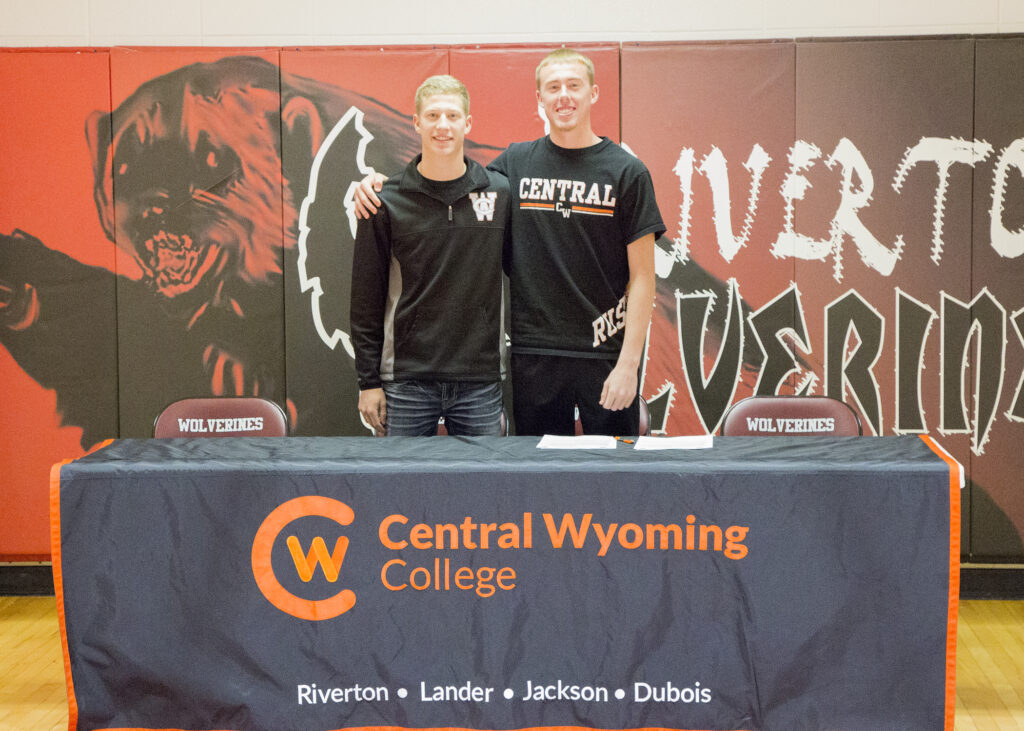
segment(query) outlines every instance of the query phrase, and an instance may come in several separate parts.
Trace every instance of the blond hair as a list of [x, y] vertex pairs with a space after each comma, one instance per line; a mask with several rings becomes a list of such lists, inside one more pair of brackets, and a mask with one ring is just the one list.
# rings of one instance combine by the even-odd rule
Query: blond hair
[[458, 96], [461, 100], [464, 112], [468, 117], [470, 104], [468, 90], [462, 82], [449, 75], [436, 75], [428, 78], [417, 88], [415, 95], [415, 104], [416, 114], [420, 113], [424, 102], [428, 97], [439, 95], [451, 95]]
[[537, 67], [535, 72], [536, 78], [537, 88], [540, 89], [540, 83], [541, 73], [544, 67], [554, 63], [580, 63], [586, 68], [590, 85], [594, 86], [594, 65], [590, 58], [575, 50], [567, 47], [562, 47], [551, 52], [543, 59]]

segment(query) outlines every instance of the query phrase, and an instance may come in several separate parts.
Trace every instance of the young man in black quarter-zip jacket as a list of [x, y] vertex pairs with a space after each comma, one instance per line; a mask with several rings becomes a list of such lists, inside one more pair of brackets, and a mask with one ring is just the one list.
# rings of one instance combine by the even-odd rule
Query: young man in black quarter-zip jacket
[[400, 174], [386, 181], [380, 193], [380, 214], [358, 223], [352, 271], [351, 333], [360, 390], [359, 409], [364, 422], [377, 433], [392, 436], [435, 435], [439, 418], [443, 416], [448, 433], [455, 435], [499, 435], [501, 430], [501, 368], [504, 343], [502, 308], [502, 252], [511, 196], [507, 179], [464, 157], [464, 137], [471, 127], [468, 92], [463, 84], [449, 75], [429, 77], [416, 92], [413, 123], [422, 143], [421, 151]]

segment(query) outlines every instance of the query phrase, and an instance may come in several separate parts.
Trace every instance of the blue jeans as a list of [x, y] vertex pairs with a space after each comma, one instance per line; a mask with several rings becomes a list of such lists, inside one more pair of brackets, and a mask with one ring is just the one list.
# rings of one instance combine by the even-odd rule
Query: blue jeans
[[439, 419], [443, 416], [448, 434], [454, 436], [469, 436], [502, 435], [502, 391], [500, 383], [417, 381], [401, 381], [383, 383], [386, 402], [386, 432], [388, 436], [431, 436], [437, 433]]

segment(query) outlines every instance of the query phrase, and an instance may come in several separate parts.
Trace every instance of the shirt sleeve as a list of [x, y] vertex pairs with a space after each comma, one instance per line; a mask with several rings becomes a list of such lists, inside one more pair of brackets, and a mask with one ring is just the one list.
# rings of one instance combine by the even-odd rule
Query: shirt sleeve
[[653, 183], [649, 171], [638, 160], [639, 168], [628, 190], [626, 216], [623, 220], [623, 236], [627, 245], [651, 233], [657, 237], [663, 234], [667, 229], [662, 219], [656, 199]]
[[386, 207], [382, 206], [379, 212], [368, 220], [362, 218], [358, 221], [353, 254], [351, 292], [350, 317], [351, 340], [355, 356], [355, 366], [360, 390], [364, 390], [381, 387], [380, 367], [384, 336], [384, 323], [391, 251], [389, 216]]
[[506, 149], [487, 165], [487, 169], [501, 174], [509, 178], [508, 166], [509, 158], [509, 151]]

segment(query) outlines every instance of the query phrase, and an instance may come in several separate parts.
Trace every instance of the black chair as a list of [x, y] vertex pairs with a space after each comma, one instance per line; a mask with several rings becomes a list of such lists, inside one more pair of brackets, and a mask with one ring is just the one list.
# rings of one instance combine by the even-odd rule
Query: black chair
[[270, 436], [281, 437], [288, 435], [288, 419], [282, 407], [273, 401], [256, 397], [203, 397], [178, 400], [166, 406], [154, 421], [154, 438]]
[[849, 405], [835, 398], [820, 396], [775, 395], [771, 396], [754, 396], [742, 399], [728, 409], [723, 420], [720, 432], [721, 436], [861, 436], [862, 430], [859, 416]]

